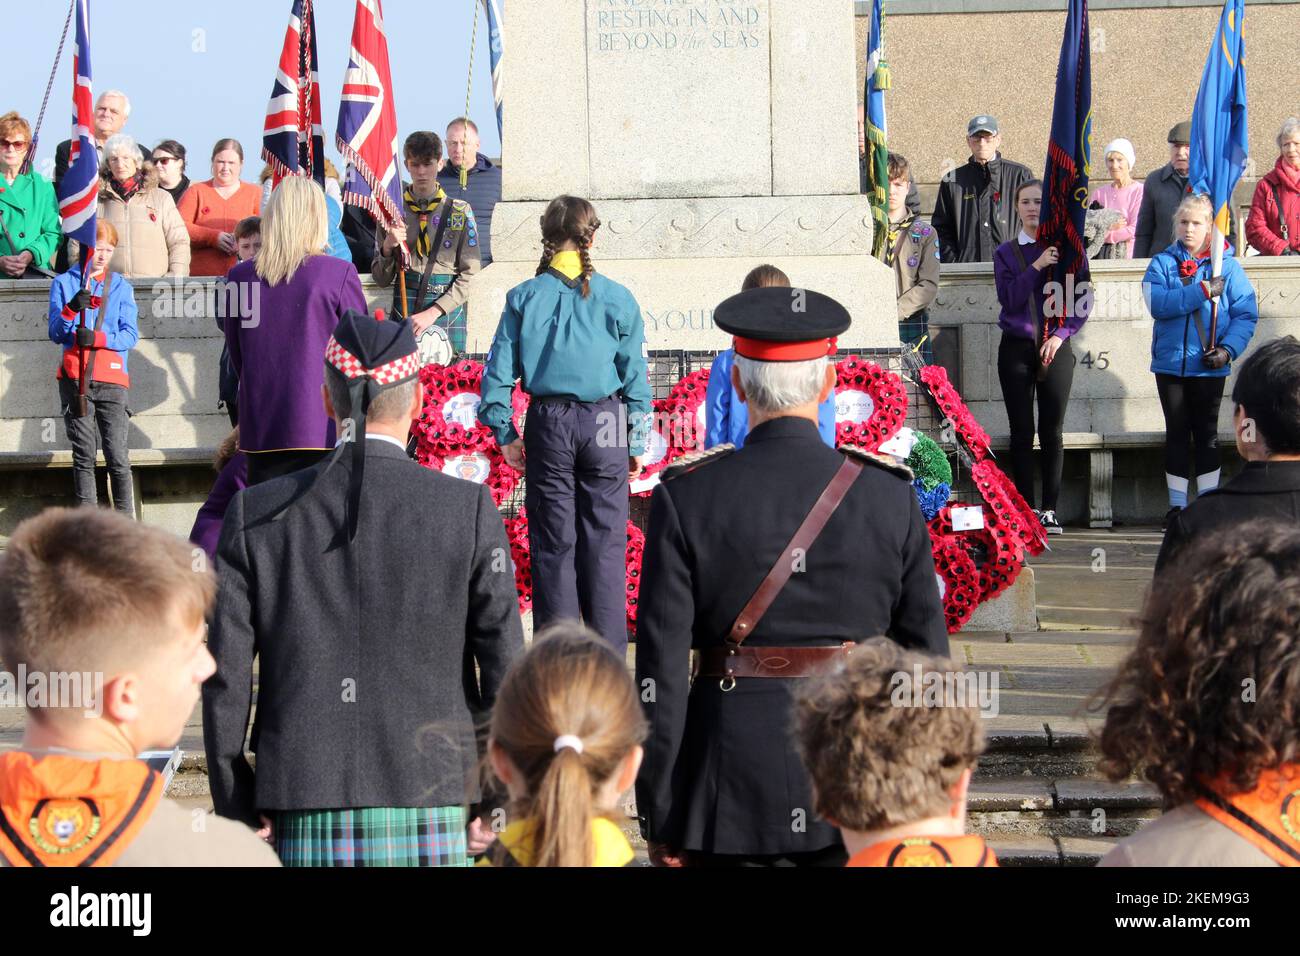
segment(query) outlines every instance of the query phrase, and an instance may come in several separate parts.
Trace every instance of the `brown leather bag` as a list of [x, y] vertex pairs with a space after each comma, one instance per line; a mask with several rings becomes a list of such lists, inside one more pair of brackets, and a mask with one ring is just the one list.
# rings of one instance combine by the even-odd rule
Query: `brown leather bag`
[[862, 462], [847, 456], [834, 476], [758, 588], [737, 617], [722, 646], [700, 650], [697, 677], [719, 677], [723, 691], [733, 690], [737, 677], [785, 678], [816, 676], [839, 670], [855, 642], [819, 647], [742, 647], [744, 640], [752, 633], [793, 573], [795, 551], [806, 552], [816, 540], [864, 467]]

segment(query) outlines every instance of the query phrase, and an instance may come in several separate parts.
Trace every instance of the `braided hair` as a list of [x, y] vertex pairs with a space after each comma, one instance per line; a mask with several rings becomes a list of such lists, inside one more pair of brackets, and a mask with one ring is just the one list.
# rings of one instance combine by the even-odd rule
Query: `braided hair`
[[590, 277], [596, 272], [589, 251], [595, 233], [601, 224], [593, 206], [586, 200], [576, 196], [562, 195], [552, 200], [541, 218], [543, 252], [536, 274], [541, 275], [549, 268], [551, 259], [565, 243], [570, 242], [577, 246], [581, 263], [581, 294], [585, 299], [590, 293]]

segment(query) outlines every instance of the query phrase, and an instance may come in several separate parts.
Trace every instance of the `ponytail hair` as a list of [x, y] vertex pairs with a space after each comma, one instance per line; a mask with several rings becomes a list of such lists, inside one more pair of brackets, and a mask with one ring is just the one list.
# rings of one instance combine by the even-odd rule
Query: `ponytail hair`
[[595, 271], [589, 253], [592, 237], [601, 224], [594, 208], [586, 199], [562, 194], [551, 201], [541, 218], [543, 252], [536, 274], [541, 275], [548, 269], [551, 259], [566, 242], [574, 242], [579, 252], [582, 269], [581, 295], [585, 298], [590, 294], [590, 277]]
[[[532, 828], [532, 866], [591, 866], [595, 857], [591, 826], [598, 813], [596, 806], [598, 792], [618, 770], [625, 757], [646, 738], [648, 728], [627, 666], [593, 632], [575, 623], [564, 623], [546, 629], [534, 639], [532, 647], [512, 664], [499, 692], [491, 717], [491, 744], [499, 748], [522, 777], [520, 782], [526, 795], [511, 807], [512, 817], [530, 821]], [[556, 749], [557, 738], [576, 737], [582, 750], [567, 745]]]

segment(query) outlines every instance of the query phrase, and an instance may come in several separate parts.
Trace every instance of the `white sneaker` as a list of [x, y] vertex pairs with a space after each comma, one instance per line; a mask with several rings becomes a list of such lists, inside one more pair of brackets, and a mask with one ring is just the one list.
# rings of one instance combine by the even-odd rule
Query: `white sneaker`
[[1042, 525], [1048, 534], [1063, 534], [1064, 529], [1057, 519], [1054, 510], [1045, 510], [1039, 513], [1039, 519]]

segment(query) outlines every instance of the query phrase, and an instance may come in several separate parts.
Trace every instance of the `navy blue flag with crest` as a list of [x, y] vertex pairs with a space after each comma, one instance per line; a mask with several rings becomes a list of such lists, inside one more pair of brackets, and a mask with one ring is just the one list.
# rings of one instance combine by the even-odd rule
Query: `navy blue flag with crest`
[[[1084, 229], [1089, 191], [1091, 129], [1092, 125], [1090, 57], [1087, 0], [1069, 0], [1068, 9], [1057, 75], [1054, 109], [1044, 181], [1043, 200], [1038, 239], [1045, 245], [1058, 247], [1060, 256], [1052, 278], [1068, 289], [1065, 276], [1076, 275], [1075, 285], [1087, 279], [1089, 274]], [[1062, 317], [1058, 315], [1044, 331], [1045, 336], [1060, 325]]]

